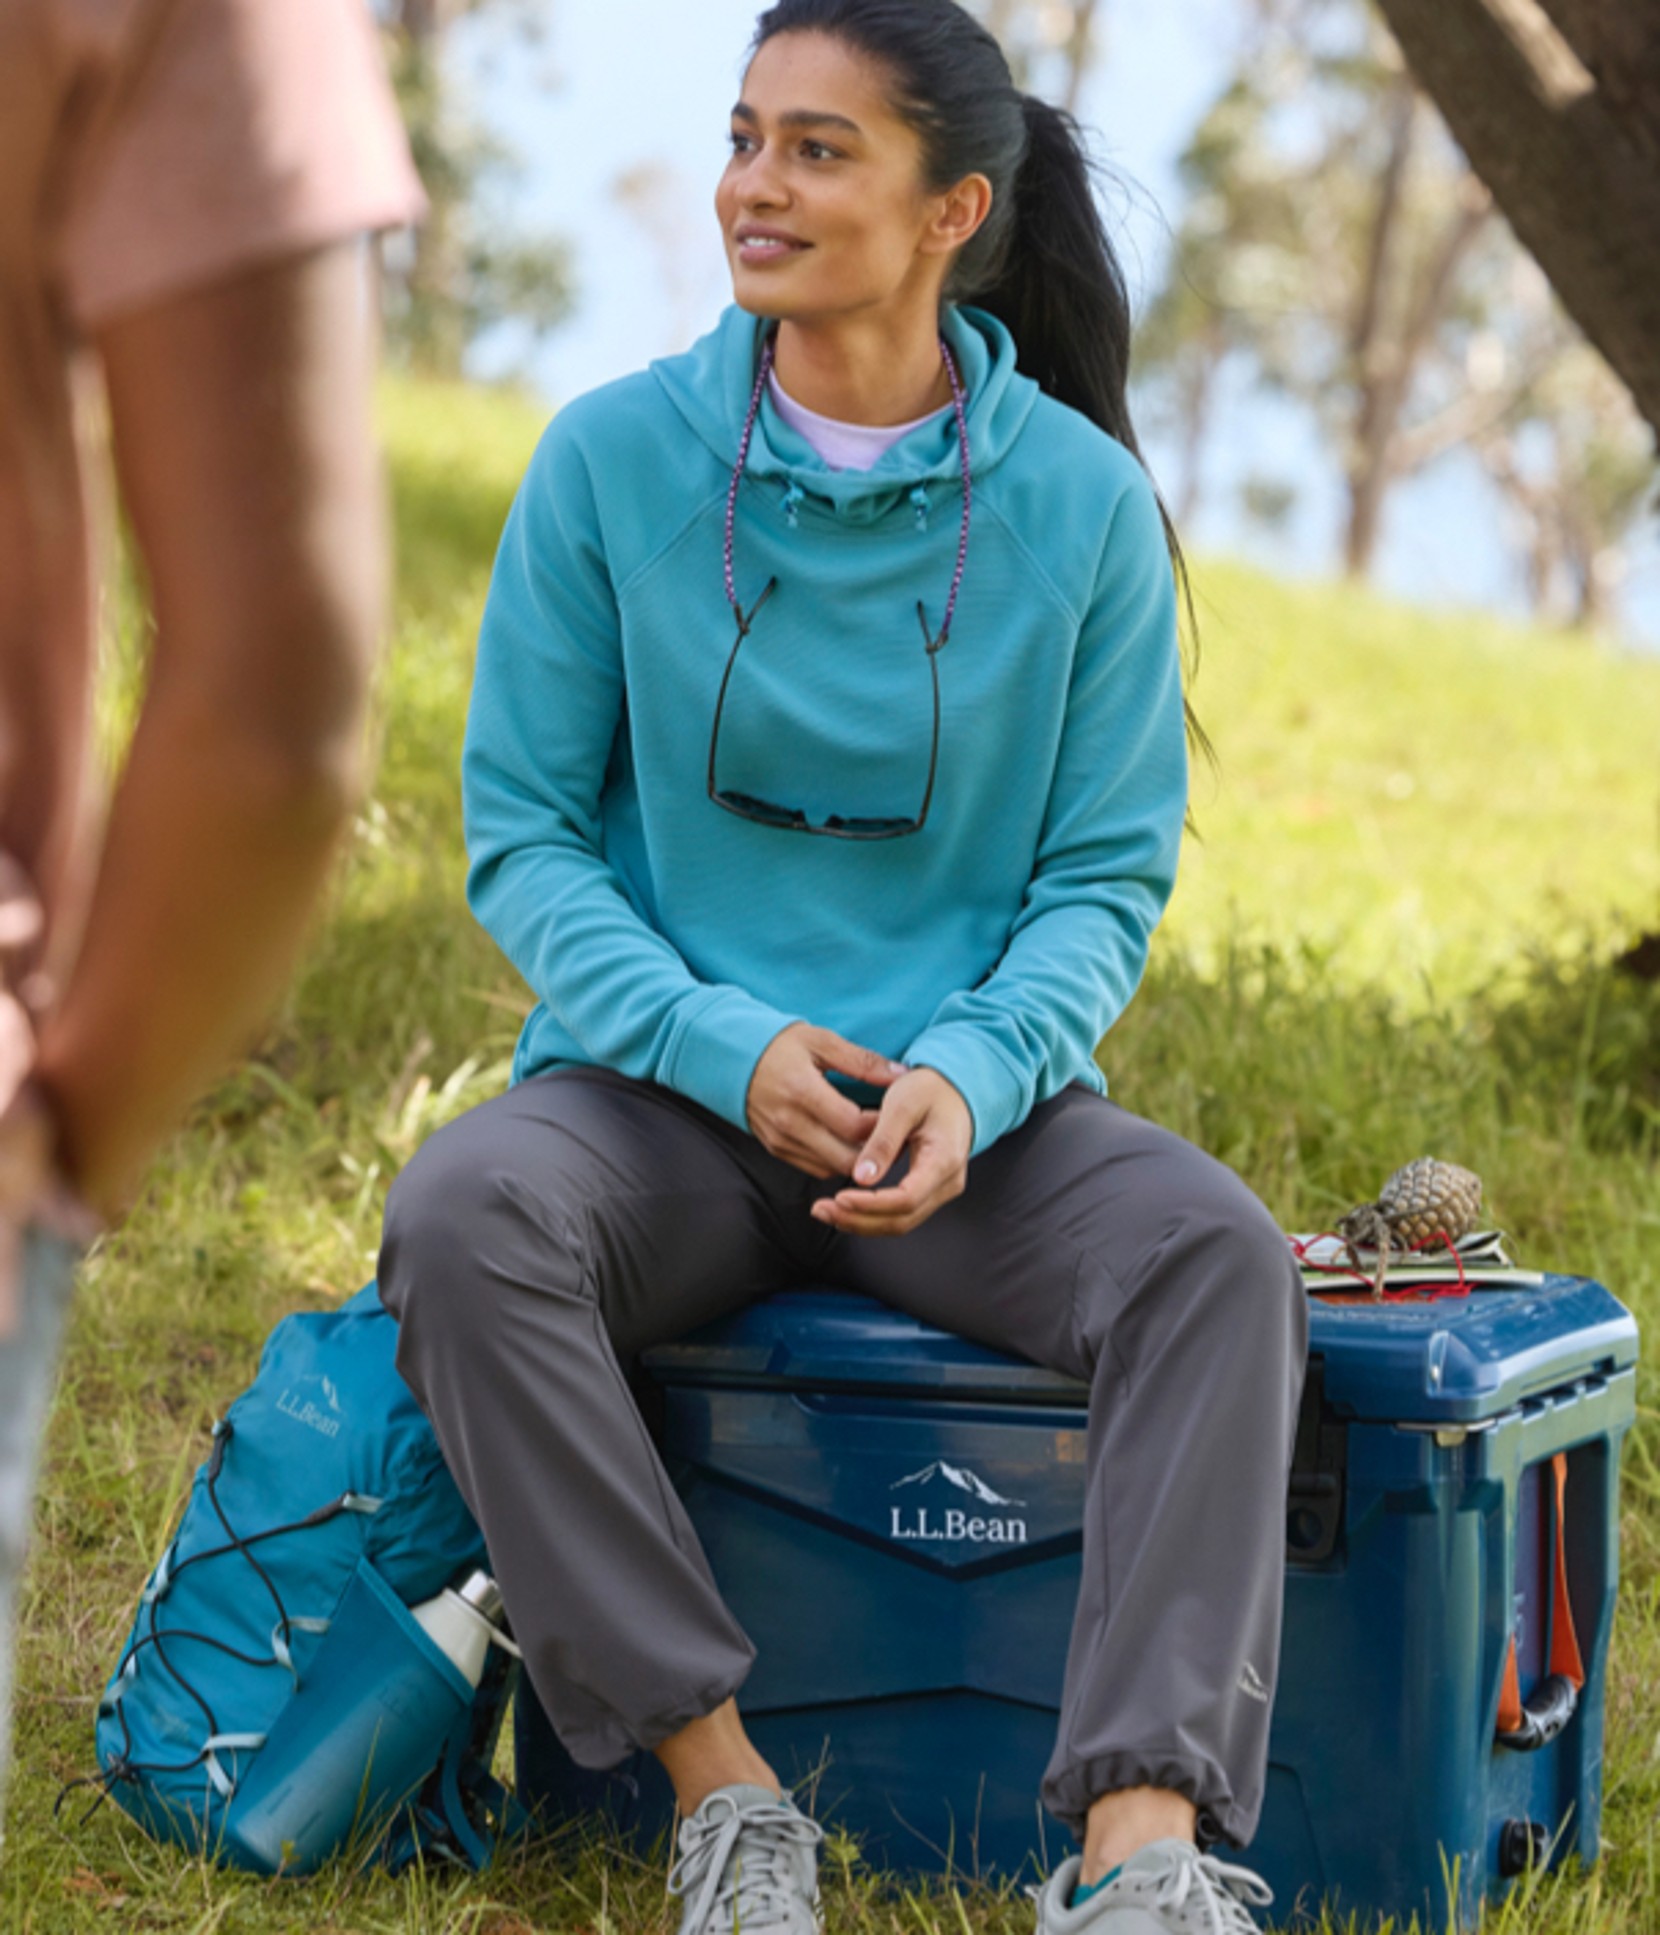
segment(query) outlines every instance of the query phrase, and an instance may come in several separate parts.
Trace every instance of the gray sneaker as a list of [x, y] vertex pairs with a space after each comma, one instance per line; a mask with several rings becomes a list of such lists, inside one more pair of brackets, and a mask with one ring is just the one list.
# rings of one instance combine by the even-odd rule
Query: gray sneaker
[[1076, 1907], [1069, 1905], [1083, 1865], [1079, 1856], [1068, 1857], [1036, 1894], [1038, 1910], [1037, 1935], [1259, 1935], [1258, 1925], [1243, 1903], [1269, 1906], [1273, 1892], [1250, 1870], [1200, 1853], [1190, 1842], [1165, 1838], [1137, 1851], [1109, 1885]]
[[763, 1786], [739, 1784], [714, 1790], [679, 1828], [679, 1856], [667, 1881], [670, 1894], [687, 1898], [679, 1935], [819, 1935], [823, 1927], [817, 1884], [817, 1848], [824, 1838], [821, 1826], [799, 1811], [788, 1797]]

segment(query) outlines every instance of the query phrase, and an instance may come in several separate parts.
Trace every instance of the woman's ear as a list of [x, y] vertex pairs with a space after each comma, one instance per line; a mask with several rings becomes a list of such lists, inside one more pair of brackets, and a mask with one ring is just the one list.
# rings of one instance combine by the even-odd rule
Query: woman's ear
[[983, 224], [992, 209], [993, 191], [989, 178], [982, 174], [970, 174], [946, 191], [931, 198], [931, 213], [920, 246], [921, 252], [929, 255], [955, 252], [965, 245]]

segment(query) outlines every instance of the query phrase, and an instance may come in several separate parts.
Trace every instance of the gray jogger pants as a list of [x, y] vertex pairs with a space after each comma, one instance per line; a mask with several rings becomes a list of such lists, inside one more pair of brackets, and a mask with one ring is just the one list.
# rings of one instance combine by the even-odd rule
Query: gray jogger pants
[[484, 1531], [536, 1692], [576, 1761], [604, 1768], [716, 1708], [742, 1686], [755, 1651], [726, 1608], [631, 1397], [618, 1361], [790, 1283], [821, 1282], [872, 1295], [926, 1322], [1088, 1380], [1091, 1390], [1082, 1582], [1044, 1803], [1075, 1831], [1103, 1792], [1144, 1784], [1181, 1791], [1199, 1806], [1204, 1831], [1244, 1847], [1260, 1815], [1280, 1632], [1287, 1480], [1306, 1353], [1306, 1298], [1284, 1237], [1241, 1181], [1202, 1151], [1075, 1085], [970, 1163], [965, 1193], [903, 1237], [852, 1237], [814, 1222], [809, 1204], [838, 1184], [813, 1180], [690, 1099], [609, 1071], [567, 1068], [527, 1081], [435, 1134], [398, 1180], [389, 1199], [380, 1273], [382, 1297], [400, 1323], [399, 1366], [433, 1421], [448, 1463]]

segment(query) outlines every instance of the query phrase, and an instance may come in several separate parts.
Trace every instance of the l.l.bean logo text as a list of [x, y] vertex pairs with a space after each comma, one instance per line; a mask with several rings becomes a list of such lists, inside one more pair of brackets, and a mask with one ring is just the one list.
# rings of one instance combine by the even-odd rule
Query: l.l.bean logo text
[[986, 1507], [1020, 1508], [1025, 1502], [1001, 1495], [971, 1470], [940, 1460], [895, 1482], [889, 1490], [916, 1488], [919, 1493], [935, 1488], [934, 1495], [891, 1505], [888, 1537], [899, 1542], [930, 1542], [1018, 1544], [1027, 1543], [1027, 1520], [1001, 1512], [977, 1512], [963, 1506], [942, 1504], [936, 1492], [940, 1485], [952, 1487]]

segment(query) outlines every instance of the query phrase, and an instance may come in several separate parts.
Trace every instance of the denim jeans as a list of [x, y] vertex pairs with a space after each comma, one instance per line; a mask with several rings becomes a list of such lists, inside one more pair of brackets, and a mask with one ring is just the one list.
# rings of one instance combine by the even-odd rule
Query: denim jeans
[[3, 1832], [5, 1780], [9, 1762], [15, 1603], [21, 1574], [41, 1443], [50, 1406], [72, 1288], [76, 1254], [70, 1245], [36, 1231], [25, 1236], [20, 1326], [0, 1341], [0, 1828]]

